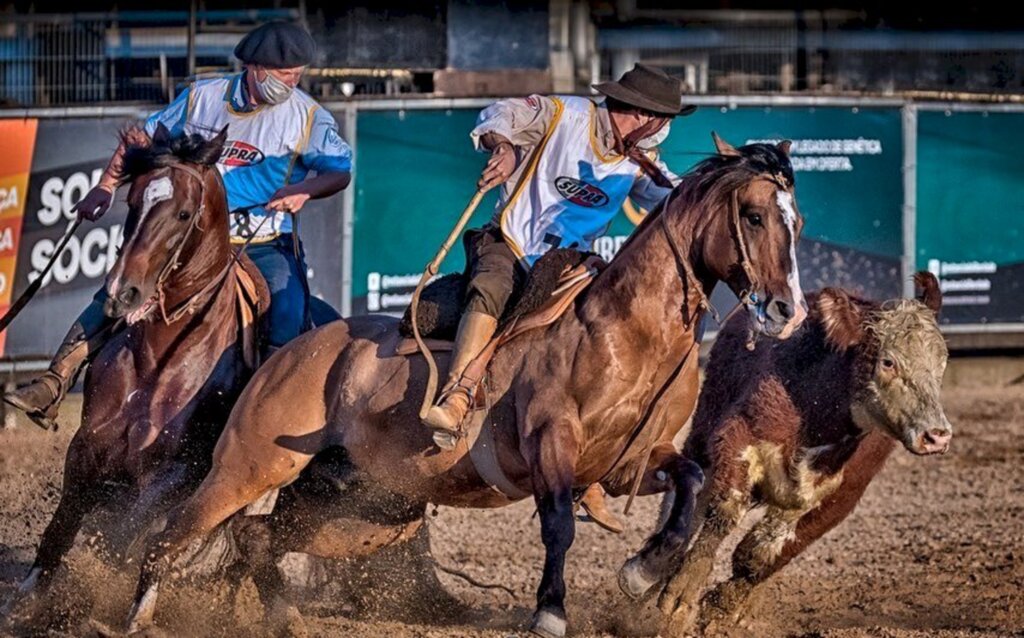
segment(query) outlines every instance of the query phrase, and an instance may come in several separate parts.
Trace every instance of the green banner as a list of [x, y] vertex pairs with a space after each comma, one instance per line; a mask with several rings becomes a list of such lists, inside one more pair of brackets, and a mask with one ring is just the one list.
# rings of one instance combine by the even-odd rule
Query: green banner
[[[701, 108], [695, 115], [674, 121], [671, 133], [662, 150], [662, 157], [675, 172], [682, 173], [714, 151], [710, 132], [714, 130], [736, 146], [755, 141], [793, 139], [793, 159], [797, 174], [797, 199], [806, 222], [799, 258], [806, 289], [828, 285], [843, 285], [872, 296], [898, 296], [900, 289], [902, 177], [901, 119], [899, 109], [745, 108]], [[355, 312], [398, 312], [403, 309], [419, 275], [474, 192], [475, 182], [487, 156], [474, 152], [469, 138], [478, 110], [361, 111], [358, 115], [356, 140], [357, 160], [353, 258], [353, 308]], [[594, 248], [608, 259], [632, 230], [637, 216], [622, 213]], [[496, 195], [490, 194], [470, 224], [481, 225], [492, 215]], [[458, 244], [443, 266], [444, 273], [463, 269], [464, 254]]]
[[939, 277], [944, 294], [943, 321], [950, 323], [1024, 322], [1024, 302], [1021, 297], [1024, 280], [1024, 198], [1021, 194], [1020, 179], [1024, 172], [1024, 113], [951, 112], [923, 111], [918, 114], [917, 228], [917, 267], [930, 270]]

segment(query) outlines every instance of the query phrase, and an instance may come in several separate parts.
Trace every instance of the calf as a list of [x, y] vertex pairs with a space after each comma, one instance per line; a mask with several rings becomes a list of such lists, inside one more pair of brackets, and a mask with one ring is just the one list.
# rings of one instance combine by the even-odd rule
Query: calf
[[[952, 431], [940, 403], [940, 386], [949, 353], [935, 319], [942, 303], [937, 280], [929, 273], [918, 273], [914, 280], [923, 292], [917, 300], [897, 300], [880, 304], [856, 298], [842, 290], [827, 288], [808, 300], [814, 307], [808, 321], [790, 340], [759, 344], [754, 351], [747, 350], [747, 318], [738, 316], [725, 325], [712, 350], [692, 429], [683, 453], [703, 467], [707, 482], [698, 497], [689, 530], [698, 530], [679, 570], [662, 592], [661, 609], [671, 615], [671, 633], [685, 633], [698, 618], [702, 632], [710, 622], [725, 618], [735, 622], [752, 590], [844, 519], [851, 511], [898, 442], [917, 456], [946, 452]], [[718, 546], [753, 506], [766, 505], [765, 515], [742, 540], [733, 555], [733, 576], [701, 598]]]

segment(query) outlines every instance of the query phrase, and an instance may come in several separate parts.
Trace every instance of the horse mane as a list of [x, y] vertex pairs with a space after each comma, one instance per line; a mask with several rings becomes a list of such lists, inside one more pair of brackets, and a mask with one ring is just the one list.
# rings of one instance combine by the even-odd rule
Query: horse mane
[[[715, 154], [708, 157], [697, 164], [681, 177], [680, 182], [658, 207], [648, 213], [621, 248], [625, 248], [636, 237], [640, 235], [659, 218], [670, 205], [685, 210], [698, 207], [697, 214], [688, 216], [685, 232], [691, 238], [709, 221], [714, 210], [736, 190], [756, 175], [768, 174], [781, 179], [787, 187], [795, 186], [795, 176], [791, 161], [785, 152], [773, 144], [755, 143], [737, 148], [738, 155]], [[620, 248], [619, 255], [624, 252]]]
[[133, 126], [122, 130], [119, 135], [125, 151], [120, 177], [126, 181], [131, 181], [154, 170], [180, 163], [188, 163], [211, 167], [219, 159], [225, 139], [220, 135], [208, 140], [198, 134], [182, 135], [171, 137], [166, 131], [159, 128], [151, 140], [142, 128]]

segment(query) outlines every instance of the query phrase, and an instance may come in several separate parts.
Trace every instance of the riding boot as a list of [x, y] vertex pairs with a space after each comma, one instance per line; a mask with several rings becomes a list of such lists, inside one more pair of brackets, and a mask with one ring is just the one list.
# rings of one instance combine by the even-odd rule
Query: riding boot
[[74, 383], [79, 372], [91, 354], [99, 350], [108, 339], [113, 322], [102, 313], [102, 300], [94, 300], [81, 315], [65, 337], [49, 367], [40, 377], [17, 389], [4, 394], [3, 400], [10, 405], [24, 411], [33, 422], [45, 429], [56, 429], [56, 419], [60, 405], [67, 392]]
[[614, 533], [622, 533], [624, 529], [622, 522], [607, 508], [604, 491], [600, 484], [595, 483], [588, 488], [581, 499], [580, 503], [591, 521], [603, 528]]
[[467, 311], [462, 318], [458, 329], [449, 369], [448, 380], [440, 395], [440, 399], [428, 412], [424, 420], [425, 424], [435, 430], [435, 442], [444, 449], [451, 449], [455, 444], [460, 425], [468, 412], [471, 401], [471, 394], [475, 389], [475, 383], [469, 380], [464, 380], [463, 375], [471, 361], [488, 345], [497, 328], [497, 320], [488, 314], [477, 311]]

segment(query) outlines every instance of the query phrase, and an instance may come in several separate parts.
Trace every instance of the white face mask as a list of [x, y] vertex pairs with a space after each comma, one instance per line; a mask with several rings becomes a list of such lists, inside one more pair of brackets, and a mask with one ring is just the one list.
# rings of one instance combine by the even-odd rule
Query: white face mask
[[278, 79], [268, 71], [265, 71], [266, 75], [265, 80], [259, 81], [258, 76], [254, 76], [256, 86], [261, 98], [268, 104], [275, 105], [285, 102], [292, 94], [294, 88]]
[[651, 150], [659, 146], [667, 137], [670, 131], [671, 121], [668, 121], [654, 134], [645, 138], [637, 143], [638, 147], [645, 150]]

